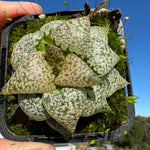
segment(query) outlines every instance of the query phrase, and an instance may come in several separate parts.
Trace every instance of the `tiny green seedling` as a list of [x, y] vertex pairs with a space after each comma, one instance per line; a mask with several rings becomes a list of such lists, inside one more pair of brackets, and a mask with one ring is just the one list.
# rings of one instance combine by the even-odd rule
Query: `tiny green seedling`
[[67, 1], [64, 1], [63, 6], [65, 7], [67, 3]]
[[125, 130], [124, 129], [124, 134], [127, 135], [127, 131]]
[[93, 139], [90, 143], [90, 145], [92, 145], [96, 144], [96, 141], [94, 140]]
[[3, 17], [7, 16], [6, 15], [6, 11], [3, 11]]
[[[3, 17], [6, 17], [6, 11], [3, 11]], [[12, 19], [10, 18], [6, 18], [7, 21], [12, 21]]]
[[12, 21], [12, 19], [10, 18], [6, 18], [7, 21]]
[[126, 101], [130, 103], [137, 103], [136, 99], [138, 99], [138, 97], [132, 96], [128, 96], [130, 97], [126, 97]]

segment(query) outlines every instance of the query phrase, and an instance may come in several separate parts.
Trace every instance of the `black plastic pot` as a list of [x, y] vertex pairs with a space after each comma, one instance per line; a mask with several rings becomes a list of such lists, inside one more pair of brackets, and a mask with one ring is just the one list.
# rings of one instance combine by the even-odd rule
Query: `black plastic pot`
[[[87, 140], [87, 135], [88, 137], [88, 141], [92, 140], [99, 141], [109, 141], [116, 140], [124, 136], [125, 135], [124, 131], [130, 132], [129, 131], [134, 123], [135, 115], [134, 104], [128, 103], [127, 102], [128, 115], [127, 122], [115, 130], [107, 132], [95, 132], [87, 133], [73, 134], [68, 141], [69, 142], [86, 142]], [[9, 129], [9, 125], [7, 125], [6, 120], [5, 113], [6, 115], [6, 101], [7, 97], [5, 96], [0, 95], [0, 133], [7, 139], [18, 141], [33, 141], [47, 143], [50, 141], [57, 142], [62, 143], [60, 142], [65, 142], [64, 138], [60, 136], [56, 137], [52, 135], [17, 135], [14, 133]], [[9, 43], [8, 38], [9, 38], [9, 34], [13, 27], [22, 22], [31, 21], [38, 19], [40, 14], [35, 14], [37, 15], [30, 15], [24, 16], [17, 21], [13, 23], [9, 26], [4, 29], [2, 33], [1, 43], [0, 58], [0, 89], [4, 86], [6, 82], [6, 78], [5, 77], [7, 72], [8, 50]], [[130, 83], [127, 87], [126, 90], [127, 96], [133, 96], [131, 80], [129, 66], [129, 64], [127, 60], [126, 67], [126, 75], [127, 73], [126, 80]], [[124, 32], [123, 24], [120, 22], [118, 29], [118, 33], [120, 36], [120, 38], [125, 39]], [[73, 17], [73, 15], [80, 11], [69, 11], [64, 12], [61, 12], [61, 15], [69, 15]], [[44, 14], [47, 16], [55, 15], [57, 13], [47, 13], [49, 14]], [[127, 52], [125, 47], [125, 52], [127, 57]]]

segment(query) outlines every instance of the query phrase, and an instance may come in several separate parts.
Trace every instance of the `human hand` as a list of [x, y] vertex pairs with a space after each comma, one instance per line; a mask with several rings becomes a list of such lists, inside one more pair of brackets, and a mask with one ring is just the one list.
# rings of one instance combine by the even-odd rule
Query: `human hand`
[[0, 0], [0, 42], [1, 40], [1, 35], [2, 31], [5, 26], [9, 21], [8, 18], [12, 19], [16, 17], [29, 14], [33, 14], [42, 13], [43, 11], [42, 9], [38, 4], [30, 2], [13, 1], [9, 2], [11, 1], [2, 1]]
[[1, 138], [0, 141], [0, 150], [55, 150], [54, 146], [50, 144], [47, 144], [35, 142], [17, 142], [9, 140], [8, 140]]

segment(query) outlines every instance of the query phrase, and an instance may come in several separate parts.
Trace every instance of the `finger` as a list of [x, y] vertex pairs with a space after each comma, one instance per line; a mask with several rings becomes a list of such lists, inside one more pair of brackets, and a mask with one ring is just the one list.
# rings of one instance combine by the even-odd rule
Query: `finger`
[[15, 2], [4, 1], [0, 1], [0, 36], [1, 38], [1, 34], [2, 30], [8, 21], [8, 18], [11, 18], [12, 19], [19, 16], [30, 14], [34, 14], [41, 13], [43, 12], [42, 8], [38, 4], [30, 2], [23, 2], [19, 1]]
[[35, 142], [17, 142], [15, 143], [10, 146], [10, 150], [55, 150], [54, 146], [50, 145], [52, 144], [47, 144]]
[[50, 144], [47, 144], [35, 142], [17, 142], [9, 140], [4, 139], [0, 139], [0, 150], [55, 150], [54, 146]]

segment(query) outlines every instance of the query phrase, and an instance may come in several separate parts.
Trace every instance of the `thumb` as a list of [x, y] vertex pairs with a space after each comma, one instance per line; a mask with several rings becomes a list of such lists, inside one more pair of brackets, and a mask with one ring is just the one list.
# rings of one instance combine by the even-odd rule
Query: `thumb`
[[[14, 147], [15, 148], [19, 147], [17, 148], [19, 149], [13, 149], [16, 150], [55, 150], [54, 146], [51, 144], [47, 144], [35, 142], [17, 142], [15, 147], [15, 144]], [[13, 144], [11, 148], [12, 150], [13, 148]], [[18, 143], [18, 147], [17, 145]]]
[[47, 144], [35, 142], [17, 142], [9, 140], [4, 139], [0, 139], [0, 150], [55, 150], [54, 146], [51, 144]]
[[11, 18], [12, 19], [16, 17], [29, 14], [33, 14], [42, 13], [43, 11], [40, 5], [39, 5], [35, 3], [27, 2], [13, 1], [15, 2], [10, 1], [12, 2], [6, 1], [0, 1], [0, 39], [1, 37], [1, 33], [7, 22], [9, 22], [7, 18]]

